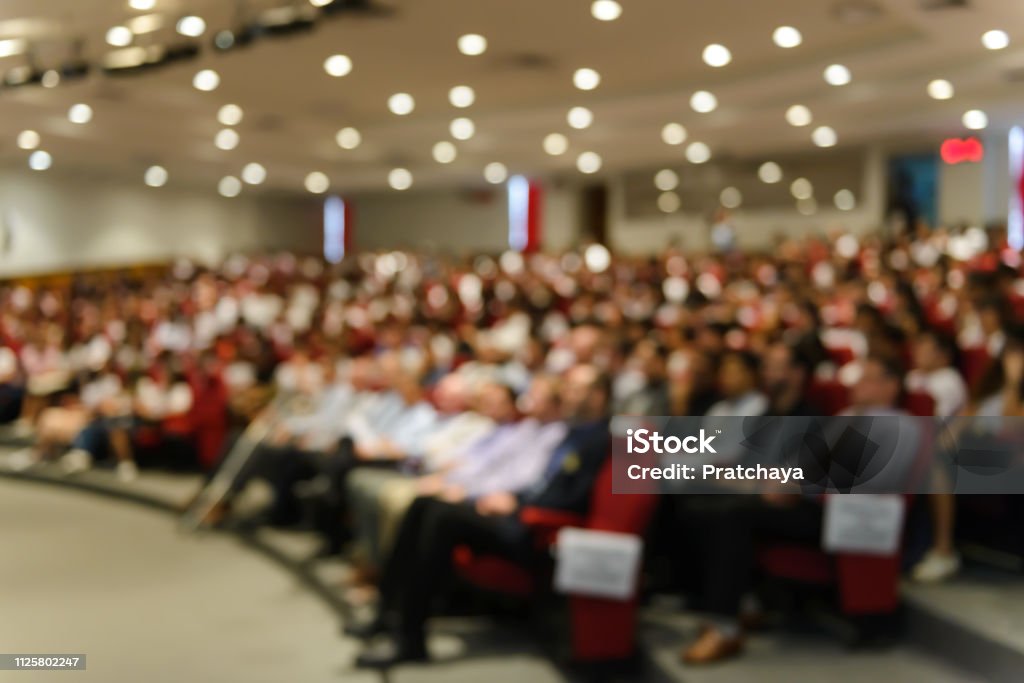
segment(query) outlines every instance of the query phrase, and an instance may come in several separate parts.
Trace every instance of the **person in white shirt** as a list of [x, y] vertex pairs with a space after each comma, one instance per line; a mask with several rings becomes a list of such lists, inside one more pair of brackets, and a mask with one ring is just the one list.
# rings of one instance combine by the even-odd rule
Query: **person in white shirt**
[[941, 417], [950, 417], [957, 414], [966, 404], [968, 396], [967, 386], [960, 372], [955, 369], [957, 350], [953, 339], [933, 330], [924, 330], [916, 339], [913, 349], [914, 368], [906, 377], [905, 386], [908, 391], [926, 393], [935, 401], [935, 415]]
[[706, 414], [709, 417], [738, 416], [759, 416], [765, 413], [769, 405], [767, 397], [758, 390], [759, 370], [759, 359], [751, 352], [737, 351], [730, 351], [723, 356], [718, 373], [718, 382], [723, 398], [711, 406]]

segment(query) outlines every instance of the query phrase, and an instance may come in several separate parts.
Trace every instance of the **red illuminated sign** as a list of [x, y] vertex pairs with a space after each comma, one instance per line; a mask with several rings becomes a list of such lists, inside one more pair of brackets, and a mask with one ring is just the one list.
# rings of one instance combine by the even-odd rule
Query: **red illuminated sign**
[[951, 138], [944, 141], [941, 147], [940, 152], [943, 161], [948, 164], [957, 164], [967, 162], [981, 162], [984, 156], [984, 148], [982, 143], [977, 137], [970, 137], [965, 139], [955, 138]]

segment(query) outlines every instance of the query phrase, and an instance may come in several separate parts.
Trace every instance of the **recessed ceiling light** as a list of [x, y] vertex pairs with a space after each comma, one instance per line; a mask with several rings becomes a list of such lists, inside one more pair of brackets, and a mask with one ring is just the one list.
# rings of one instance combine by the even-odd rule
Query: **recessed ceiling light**
[[177, 24], [176, 29], [179, 34], [193, 38], [201, 36], [206, 31], [206, 22], [201, 17], [193, 15], [188, 15], [180, 19]]
[[217, 118], [222, 125], [229, 126], [233, 126], [238, 124], [242, 121], [244, 113], [240, 106], [233, 104], [226, 104], [219, 109]]
[[241, 175], [243, 181], [248, 184], [253, 185], [257, 185], [261, 184], [266, 180], [267, 172], [263, 165], [252, 161], [244, 166]]
[[328, 177], [325, 173], [319, 171], [315, 171], [308, 174], [304, 181], [304, 185], [307, 191], [316, 194], [321, 194], [327, 191], [330, 186], [330, 181]]
[[126, 26], [130, 29], [133, 34], [138, 35], [150, 33], [158, 30], [164, 26], [164, 16], [158, 13], [143, 15], [134, 17], [126, 21]]
[[139, 11], [147, 11], [153, 9], [156, 3], [156, 0], [129, 0], [129, 5], [131, 9]]
[[219, 181], [218, 188], [218, 192], [223, 196], [229, 198], [235, 197], [239, 195], [242, 189], [242, 182], [236, 177], [228, 175], [224, 177]]
[[815, 145], [819, 147], [831, 147], [836, 145], [838, 140], [837, 135], [834, 129], [828, 126], [820, 126], [813, 131], [812, 136], [812, 140]]
[[440, 141], [433, 146], [432, 153], [434, 159], [439, 163], [445, 164], [453, 162], [457, 156], [457, 150], [454, 144], [448, 141]]
[[18, 147], [24, 150], [31, 150], [37, 148], [41, 140], [40, 136], [35, 130], [24, 130], [17, 136], [17, 143]]
[[657, 189], [664, 191], [670, 191], [676, 189], [679, 184], [679, 178], [677, 173], [670, 169], [662, 169], [654, 176], [654, 184]]
[[52, 164], [52, 157], [48, 152], [41, 150], [35, 150], [29, 157], [29, 165], [32, 170], [41, 171], [49, 169]]
[[342, 149], [351, 150], [357, 148], [361, 143], [362, 137], [359, 131], [352, 127], [345, 127], [338, 131], [336, 135], [336, 142]]
[[836, 86], [842, 86], [851, 82], [852, 78], [850, 71], [846, 66], [839, 64], [832, 64], [826, 68], [823, 75], [826, 82], [831, 85]]
[[962, 122], [965, 127], [972, 130], [981, 130], [987, 127], [988, 123], [988, 115], [983, 111], [974, 109], [965, 112], [962, 118]]
[[660, 194], [657, 200], [657, 205], [660, 210], [665, 213], [673, 213], [679, 210], [681, 206], [681, 201], [679, 195], [671, 191], [665, 191]]
[[773, 40], [776, 45], [782, 48], [793, 48], [799, 46], [802, 42], [802, 36], [799, 30], [791, 26], [782, 26], [775, 29], [773, 33]]
[[456, 140], [467, 140], [473, 137], [475, 133], [475, 124], [470, 118], [460, 117], [451, 121], [449, 128], [450, 133]]
[[395, 168], [390, 171], [388, 175], [388, 183], [394, 190], [403, 191], [409, 189], [413, 183], [413, 178], [411, 172], [404, 168]]
[[709, 146], [702, 142], [697, 141], [689, 144], [686, 149], [685, 154], [688, 161], [695, 164], [701, 164], [707, 162], [711, 157], [711, 152]]
[[738, 208], [742, 203], [742, 194], [738, 188], [730, 186], [725, 188], [721, 191], [719, 199], [722, 206], [726, 208], [733, 209]]
[[855, 195], [848, 189], [840, 189], [834, 196], [834, 202], [836, 207], [840, 210], [845, 211], [849, 211], [854, 209], [856, 205]]
[[587, 151], [580, 154], [577, 159], [577, 167], [579, 171], [585, 174], [592, 174], [598, 172], [602, 165], [602, 158], [596, 153], [591, 151]]
[[89, 123], [93, 116], [93, 110], [88, 104], [79, 103], [74, 105], [69, 109], [68, 118], [72, 123], [81, 124]]
[[721, 44], [710, 44], [704, 48], [702, 55], [703, 61], [708, 65], [712, 67], [722, 67], [727, 65], [731, 62], [732, 56], [730, 50]]
[[690, 105], [693, 110], [699, 113], [708, 113], [715, 110], [718, 104], [717, 98], [710, 92], [701, 90], [694, 93], [690, 99]]
[[0, 40], [0, 58], [11, 56], [23, 53], [28, 45], [24, 39], [6, 39], [4, 40]]
[[590, 126], [593, 121], [593, 113], [585, 107], [578, 106], [570, 109], [567, 115], [567, 122], [572, 128], [579, 129], [584, 129]]
[[797, 127], [807, 126], [812, 122], [813, 118], [811, 112], [805, 105], [797, 104], [788, 108], [785, 115], [787, 122], [791, 125]]
[[615, 0], [595, 0], [591, 6], [591, 12], [593, 17], [601, 21], [613, 21], [619, 18], [622, 13], [622, 6]]
[[813, 187], [810, 181], [806, 178], [801, 177], [796, 179], [791, 183], [790, 188], [791, 194], [797, 199], [807, 199], [813, 197]]
[[466, 108], [471, 106], [475, 101], [475, 92], [472, 87], [464, 85], [460, 85], [452, 88], [449, 92], [449, 102], [454, 106], [458, 108]]
[[482, 35], [476, 34], [465, 34], [458, 39], [458, 49], [462, 54], [470, 56], [477, 56], [484, 53], [487, 48], [487, 40]]
[[388, 101], [388, 107], [391, 112], [397, 115], [406, 115], [412, 112], [415, 107], [415, 102], [413, 97], [407, 93], [396, 93], [391, 96]]
[[220, 76], [216, 71], [209, 69], [205, 69], [196, 73], [193, 79], [193, 86], [198, 90], [207, 92], [215, 90], [220, 85]]
[[333, 77], [342, 77], [350, 73], [352, 69], [352, 61], [348, 56], [341, 54], [335, 54], [326, 59], [323, 66], [327, 74]]
[[542, 144], [545, 152], [550, 155], [557, 156], [565, 153], [568, 149], [569, 143], [568, 139], [565, 135], [558, 133], [551, 133], [545, 137]]
[[1008, 34], [1004, 31], [1000, 30], [990, 30], [983, 34], [982, 39], [982, 43], [984, 47], [990, 50], [1000, 50], [1006, 48], [1010, 42]]
[[45, 88], [53, 88], [58, 86], [60, 82], [60, 74], [57, 70], [52, 69], [45, 71], [41, 78], [41, 85]]
[[240, 136], [234, 129], [226, 128], [219, 131], [215, 137], [215, 146], [219, 149], [226, 151], [232, 150], [236, 148], [240, 141]]
[[673, 145], [680, 145], [687, 139], [688, 133], [683, 125], [676, 123], [668, 123], [663, 128], [661, 132], [662, 139], [666, 144]]
[[576, 88], [587, 91], [597, 88], [601, 80], [600, 74], [596, 70], [589, 68], [580, 68], [575, 71], [573, 77], [573, 82]]
[[758, 176], [761, 181], [767, 184], [774, 184], [780, 182], [782, 178], [782, 168], [775, 162], [769, 161], [763, 163], [758, 170]]
[[927, 87], [927, 91], [930, 97], [937, 100], [947, 100], [953, 98], [955, 91], [953, 86], [948, 80], [942, 79], [935, 79], [930, 82]]
[[168, 172], [163, 166], [155, 165], [148, 168], [144, 174], [144, 182], [147, 186], [156, 188], [164, 186], [168, 180]]
[[316, 7], [324, 7], [330, 4], [334, 0], [310, 0], [310, 4]]
[[130, 45], [134, 37], [132, 32], [127, 26], [114, 26], [107, 31], [105, 39], [109, 45], [117, 47], [124, 47]]
[[488, 183], [499, 184], [505, 181], [508, 176], [508, 171], [504, 164], [497, 162], [492, 162], [487, 165], [484, 170], [484, 176]]

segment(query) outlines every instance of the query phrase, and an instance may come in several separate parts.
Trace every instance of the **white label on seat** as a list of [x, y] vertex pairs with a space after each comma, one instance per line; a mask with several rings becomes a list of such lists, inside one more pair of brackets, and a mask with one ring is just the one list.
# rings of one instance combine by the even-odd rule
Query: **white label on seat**
[[572, 528], [563, 528], [558, 535], [556, 549], [556, 562], [554, 584], [556, 592], [624, 600], [634, 595], [643, 547], [643, 540], [638, 535]]
[[866, 494], [848, 495], [830, 495], [826, 497], [822, 544], [825, 550], [831, 552], [848, 552], [881, 555], [894, 555], [900, 542], [906, 504], [900, 495]]

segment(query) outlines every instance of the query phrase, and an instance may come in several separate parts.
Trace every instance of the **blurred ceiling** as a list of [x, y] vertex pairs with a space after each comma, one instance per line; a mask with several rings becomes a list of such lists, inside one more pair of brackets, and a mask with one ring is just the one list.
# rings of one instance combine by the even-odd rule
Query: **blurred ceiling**
[[[594, 19], [591, 0], [380, 0], [373, 10], [320, 15], [311, 30], [283, 36], [266, 36], [244, 47], [219, 52], [212, 45], [217, 32], [282, 11], [317, 16], [319, 0], [9, 0], [0, 5], [0, 55], [0, 74], [31, 64], [42, 72], [78, 58], [98, 65], [112, 49], [105, 36], [115, 25], [155, 29], [131, 36], [135, 47], [196, 42], [199, 56], [136, 74], [112, 76], [95, 69], [84, 79], [0, 89], [0, 165], [28, 170], [28, 152], [17, 145], [18, 133], [31, 128], [53, 160], [53, 171], [107, 175], [141, 184], [146, 167], [157, 163], [169, 171], [169, 184], [215, 189], [223, 175], [239, 175], [245, 163], [257, 162], [267, 169], [266, 182], [245, 192], [305, 192], [304, 180], [312, 170], [327, 174], [332, 192], [386, 189], [391, 168], [411, 170], [415, 187], [484, 185], [484, 166], [498, 161], [512, 173], [576, 177], [578, 155], [595, 151], [602, 160], [600, 173], [685, 160], [689, 143], [705, 142], [713, 158], [769, 158], [771, 154], [805, 151], [823, 155], [874, 141], [931, 143], [943, 136], [967, 134], [961, 116], [970, 109], [985, 110], [993, 131], [1024, 121], [1024, 2], [998, 0], [621, 0], [622, 15], [612, 22]], [[243, 109], [238, 146], [226, 152], [214, 145], [220, 107], [230, 103]], [[186, 14], [203, 17], [206, 32], [193, 40], [177, 34], [174, 26]], [[468, 57], [456, 47], [460, 35], [476, 33], [488, 39], [485, 53]], [[732, 61], [718, 69], [704, 63], [701, 53], [711, 43], [727, 46]], [[406, 117], [389, 112], [388, 98], [399, 91], [413, 95], [416, 108]], [[803, 37], [800, 45], [785, 50], [772, 41], [778, 26], [794, 26]], [[348, 56], [353, 68], [343, 78], [327, 75], [323, 62], [334, 53]], [[469, 140], [454, 140], [448, 126], [455, 117], [471, 117], [477, 131]], [[840, 87], [827, 84], [822, 72], [833, 63], [848, 67], [853, 81]], [[581, 105], [593, 111], [593, 124], [581, 131], [569, 126], [566, 112]], [[583, 67], [600, 73], [600, 86], [586, 92], [574, 86], [574, 72]], [[697, 113], [689, 101], [697, 90], [711, 91], [719, 104], [713, 112]], [[195, 74], [205, 68], [219, 73], [220, 85], [207, 93], [192, 87]], [[932, 79], [948, 79], [956, 90], [951, 100], [934, 100], [926, 90]], [[476, 100], [464, 110], [448, 102], [451, 87], [471, 86]], [[686, 127], [687, 140], [679, 146], [664, 143], [661, 129], [671, 121]], [[362, 138], [357, 149], [341, 149], [334, 138], [342, 127], [356, 127]], [[800, 128], [787, 122], [786, 112], [795, 103], [808, 107], [814, 121]], [[568, 137], [568, 151], [556, 157], [545, 152], [542, 142], [552, 132]], [[453, 142], [458, 156], [448, 165], [436, 162], [431, 151], [440, 140]], [[1009, 47], [986, 50], [981, 35], [995, 28], [1009, 33]], [[839, 145], [823, 150], [811, 141], [818, 125], [834, 129]], [[70, 123], [67, 112], [76, 103], [89, 104], [94, 114], [87, 124]]]

